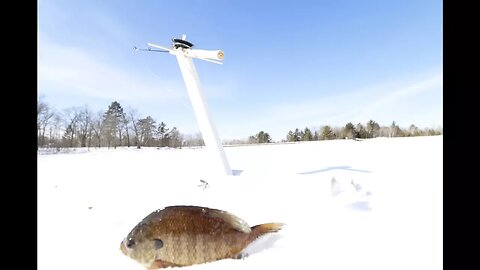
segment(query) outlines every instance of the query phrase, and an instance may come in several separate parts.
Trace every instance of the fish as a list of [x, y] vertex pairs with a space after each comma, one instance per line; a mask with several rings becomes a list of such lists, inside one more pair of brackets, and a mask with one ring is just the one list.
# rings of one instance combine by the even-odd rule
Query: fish
[[198, 206], [178, 205], [156, 210], [147, 216], [132, 229], [119, 245], [122, 253], [141, 264], [147, 269], [156, 269], [170, 267], [180, 267], [211, 262], [227, 258], [240, 259], [246, 255], [242, 252], [248, 245], [261, 236], [270, 233], [278, 232], [286, 224], [280, 223], [267, 223], [250, 227], [245, 221], [226, 211]]

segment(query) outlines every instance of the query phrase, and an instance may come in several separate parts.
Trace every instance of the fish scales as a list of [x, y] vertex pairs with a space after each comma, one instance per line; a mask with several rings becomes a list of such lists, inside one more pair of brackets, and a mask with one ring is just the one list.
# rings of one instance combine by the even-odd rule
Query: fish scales
[[[166, 242], [171, 243], [177, 243], [171, 248], [167, 246], [169, 252], [165, 258], [169, 261], [184, 265], [188, 265], [200, 262], [216, 260], [217, 259], [227, 257], [231, 254], [237, 254], [243, 248], [243, 244], [247, 239], [249, 235], [234, 229], [225, 221], [218, 217], [210, 218], [207, 213], [202, 213], [201, 218], [194, 219], [188, 218], [190, 213], [178, 212], [185, 221], [180, 225], [180, 233], [173, 228], [177, 222], [171, 222], [167, 228], [172, 231], [171, 235]], [[171, 219], [174, 221], [179, 219]]]

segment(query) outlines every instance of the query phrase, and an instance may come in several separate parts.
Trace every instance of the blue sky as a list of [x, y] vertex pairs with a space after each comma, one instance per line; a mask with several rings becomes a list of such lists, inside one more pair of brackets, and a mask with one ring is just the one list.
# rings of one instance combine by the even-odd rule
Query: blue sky
[[179, 129], [183, 133], [192, 134], [199, 130], [175, 56], [159, 53], [133, 52], [133, 46], [145, 48], [148, 42], [169, 46], [173, 37], [181, 37], [183, 33], [199, 49], [223, 50], [225, 54], [224, 65], [218, 65], [198, 60], [194, 60], [215, 123], [222, 139], [245, 138], [262, 130], [270, 133], [275, 140], [282, 140], [290, 129], [317, 128], [323, 125], [344, 126], [347, 122], [364, 123], [371, 119], [388, 126], [393, 120], [403, 128], [414, 124], [420, 127], [443, 127], [443, 35], [442, 0], [354, 1], [308, 1], [199, 0], [183, 1], [102, 1], [38, 0], [38, 95], [46, 102], [59, 110], [74, 106], [87, 106], [93, 111], [105, 111], [112, 101], [117, 100], [125, 109], [134, 108], [144, 117], [149, 115]]

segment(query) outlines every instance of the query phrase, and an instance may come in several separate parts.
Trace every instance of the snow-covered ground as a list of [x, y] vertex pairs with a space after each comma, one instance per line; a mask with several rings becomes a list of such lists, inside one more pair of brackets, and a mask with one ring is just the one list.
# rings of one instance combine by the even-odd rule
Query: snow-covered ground
[[[38, 155], [38, 270], [89, 269], [144, 269], [141, 265], [121, 253], [119, 249], [120, 242], [139, 221], [154, 210], [171, 205], [197, 205], [226, 210], [243, 219], [250, 225], [269, 222], [282, 222], [287, 224], [279, 233], [263, 237], [247, 248], [248, 257], [241, 260], [229, 259], [206, 264], [190, 266], [189, 269], [276, 269], [286, 267], [293, 269], [443, 269], [443, 136], [406, 138], [378, 138], [361, 141], [343, 140], [267, 145], [224, 147], [235, 176], [219, 176], [214, 174], [209, 153], [204, 149], [165, 149], [145, 148], [93, 149], [67, 154]], [[200, 186], [201, 179], [209, 183], [207, 187]]]

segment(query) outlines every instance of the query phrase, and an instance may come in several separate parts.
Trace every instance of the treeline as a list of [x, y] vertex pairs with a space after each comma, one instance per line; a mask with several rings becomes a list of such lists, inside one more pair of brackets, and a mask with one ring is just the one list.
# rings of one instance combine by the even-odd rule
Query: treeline
[[140, 149], [142, 146], [153, 147], [167, 147], [200, 146], [204, 144], [200, 134], [192, 135], [184, 135], [175, 127], [169, 128], [166, 123], [157, 121], [152, 116], [141, 117], [137, 110], [133, 109], [124, 110], [120, 103], [116, 101], [112, 102], [105, 111], [93, 112], [87, 107], [72, 107], [59, 112], [44, 102], [38, 100], [37, 105], [37, 148], [44, 148], [99, 147], [115, 148], [119, 146], [134, 146]]
[[373, 120], [369, 120], [365, 125], [361, 123], [354, 125], [350, 122], [342, 127], [332, 127], [328, 125], [323, 126], [318, 129], [313, 131], [307, 127], [301, 131], [297, 128], [293, 131], [291, 130], [287, 133], [285, 141], [289, 142], [304, 141], [329, 140], [338, 139], [363, 139], [381, 137], [401, 137], [424, 136], [441, 135], [443, 130], [430, 128], [420, 129], [413, 124], [412, 123], [408, 129], [403, 129], [396, 124], [394, 120], [390, 126], [381, 126]]
[[[112, 102], [105, 111], [93, 112], [86, 106], [82, 107], [71, 107], [60, 112], [40, 100], [37, 103], [37, 148], [105, 147], [114, 148], [121, 146], [148, 147], [171, 147], [175, 148], [197, 146], [203, 146], [204, 142], [200, 133], [192, 135], [183, 134], [175, 127], [169, 128], [166, 123], [157, 121], [151, 116], [141, 117], [137, 110], [129, 108], [125, 111], [118, 101]], [[355, 125], [350, 122], [342, 127], [333, 127], [326, 125], [314, 130], [309, 128], [289, 130], [282, 142], [314, 141], [340, 139], [361, 139], [381, 137], [400, 137], [442, 135], [442, 129], [425, 128], [421, 129], [412, 124], [409, 128], [402, 129], [393, 121], [390, 126], [380, 126], [377, 122], [370, 120], [364, 126], [361, 122]], [[226, 140], [222, 143], [226, 145], [245, 144], [273, 143], [269, 132], [261, 131], [245, 139]]]
[[[354, 125], [350, 122], [342, 127], [332, 127], [328, 125], [322, 126], [320, 128], [312, 130], [306, 126], [303, 130], [298, 128], [294, 130], [289, 130], [282, 142], [315, 141], [323, 140], [346, 139], [363, 139], [381, 137], [401, 137], [424, 136], [441, 135], [443, 130], [439, 129], [428, 128], [420, 129], [413, 124], [407, 129], [403, 129], [396, 124], [394, 120], [390, 126], [381, 126], [373, 120], [369, 120], [365, 125], [361, 123]], [[247, 139], [239, 139], [226, 141], [223, 143], [229, 145], [242, 144], [272, 143], [272, 139], [268, 132], [261, 131], [258, 133], [251, 136]]]

